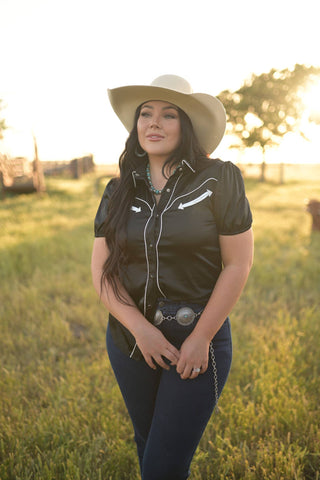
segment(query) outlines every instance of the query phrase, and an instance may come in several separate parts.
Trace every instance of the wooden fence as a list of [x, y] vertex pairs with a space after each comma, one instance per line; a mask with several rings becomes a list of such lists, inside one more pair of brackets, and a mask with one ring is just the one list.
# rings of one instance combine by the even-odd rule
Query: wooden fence
[[83, 157], [74, 159], [70, 161], [52, 161], [42, 162], [42, 166], [45, 176], [50, 176], [67, 175], [73, 178], [78, 179], [84, 174], [88, 173], [94, 170], [95, 166], [94, 164], [93, 155], [88, 155]]

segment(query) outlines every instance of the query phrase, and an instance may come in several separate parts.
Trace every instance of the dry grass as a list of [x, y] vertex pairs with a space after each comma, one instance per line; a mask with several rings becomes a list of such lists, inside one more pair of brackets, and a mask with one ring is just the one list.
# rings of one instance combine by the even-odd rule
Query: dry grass
[[[138, 466], [130, 423], [106, 356], [104, 341], [107, 314], [99, 304], [91, 283], [89, 267], [91, 251], [93, 219], [103, 188], [104, 179], [99, 183], [97, 196], [97, 178], [105, 173], [101, 172], [75, 180], [52, 179], [47, 182], [48, 193], [43, 195], [11, 197], [0, 203], [1, 240], [0, 245], [1, 392], [0, 403], [0, 480], [138, 480]], [[234, 361], [230, 377], [220, 402], [221, 413], [212, 417], [193, 462], [191, 479], [276, 480], [319, 480], [320, 460], [320, 414], [319, 410], [320, 338], [319, 290], [320, 270], [320, 235], [310, 235], [311, 220], [304, 207], [304, 198], [320, 197], [319, 177], [302, 178], [299, 172], [283, 186], [273, 180], [262, 184], [246, 175], [247, 192], [253, 209], [256, 244], [255, 264], [244, 294], [232, 315], [234, 347]]]

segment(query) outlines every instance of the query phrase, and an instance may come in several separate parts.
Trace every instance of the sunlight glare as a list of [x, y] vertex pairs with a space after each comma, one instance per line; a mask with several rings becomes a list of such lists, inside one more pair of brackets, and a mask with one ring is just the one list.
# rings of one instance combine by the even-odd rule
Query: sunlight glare
[[311, 86], [306, 92], [303, 96], [303, 101], [307, 111], [310, 120], [320, 124], [320, 80]]

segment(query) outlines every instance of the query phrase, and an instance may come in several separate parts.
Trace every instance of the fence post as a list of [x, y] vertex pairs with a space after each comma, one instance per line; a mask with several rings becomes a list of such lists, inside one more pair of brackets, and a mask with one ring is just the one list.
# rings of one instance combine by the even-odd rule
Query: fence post
[[37, 143], [35, 135], [33, 135], [34, 145], [34, 150], [35, 152], [33, 166], [33, 174], [34, 186], [36, 190], [38, 193], [43, 192], [46, 190], [44, 176], [42, 167], [38, 157], [38, 152]]

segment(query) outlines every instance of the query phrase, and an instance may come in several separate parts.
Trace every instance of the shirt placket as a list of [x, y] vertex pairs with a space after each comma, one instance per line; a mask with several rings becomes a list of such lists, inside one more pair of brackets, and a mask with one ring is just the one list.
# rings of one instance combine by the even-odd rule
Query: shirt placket
[[145, 314], [148, 319], [153, 316], [155, 306], [159, 297], [165, 297], [166, 295], [161, 289], [159, 282], [159, 273], [160, 267], [159, 260], [158, 247], [161, 239], [164, 210], [167, 206], [171, 196], [173, 185], [177, 180], [177, 178], [171, 178], [168, 182], [166, 187], [160, 198], [159, 202], [154, 209], [151, 221], [150, 221], [146, 232], [145, 245], [148, 266], [147, 273], [147, 278], [144, 303], [145, 307]]

